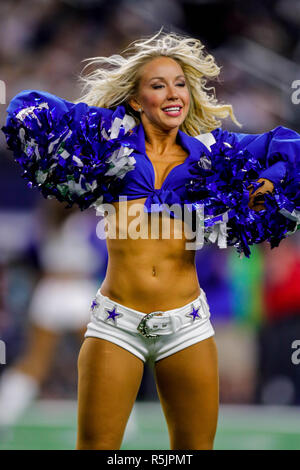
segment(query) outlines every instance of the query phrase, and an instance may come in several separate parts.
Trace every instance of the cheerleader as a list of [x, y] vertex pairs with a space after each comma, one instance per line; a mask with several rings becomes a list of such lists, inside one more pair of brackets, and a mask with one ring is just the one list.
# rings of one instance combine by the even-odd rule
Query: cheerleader
[[[218, 421], [219, 388], [217, 351], [206, 296], [198, 281], [195, 264], [195, 251], [207, 243], [217, 243], [221, 249], [234, 244], [239, 254], [249, 256], [251, 244], [268, 240], [272, 247], [296, 230], [299, 219], [299, 163], [300, 137], [296, 132], [280, 126], [264, 134], [252, 135], [228, 132], [220, 127], [222, 119], [228, 116], [238, 125], [231, 106], [219, 102], [206, 86], [207, 80], [216, 78], [221, 72], [212, 55], [207, 54], [199, 40], [161, 31], [152, 37], [135, 41], [122, 54], [91, 59], [94, 70], [81, 78], [84, 83], [83, 95], [75, 104], [44, 91], [26, 90], [14, 97], [9, 106], [7, 123], [3, 129], [9, 147], [25, 171], [24, 175], [33, 186], [37, 186], [45, 197], [54, 197], [71, 205], [75, 202], [82, 210], [92, 206], [105, 217], [108, 264], [105, 278], [91, 303], [91, 314], [78, 360], [78, 426], [77, 449], [117, 449], [121, 447], [125, 427], [139, 389], [146, 360], [153, 369], [158, 394], [168, 426], [171, 449], [212, 449]], [[167, 237], [163, 230], [168, 223], [170, 229]]]

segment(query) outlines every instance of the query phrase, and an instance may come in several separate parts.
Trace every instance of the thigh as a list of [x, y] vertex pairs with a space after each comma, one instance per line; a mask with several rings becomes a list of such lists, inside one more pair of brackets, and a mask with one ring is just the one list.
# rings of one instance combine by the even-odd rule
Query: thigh
[[212, 449], [218, 418], [219, 388], [217, 351], [214, 337], [212, 336], [155, 363], [155, 375], [158, 394], [167, 422], [170, 438], [171, 449]]
[[119, 449], [121, 445], [124, 431], [139, 389], [143, 373], [144, 364], [142, 360], [123, 348], [111, 342], [100, 338], [88, 337], [84, 341], [79, 354], [78, 363], [78, 426], [77, 449]]

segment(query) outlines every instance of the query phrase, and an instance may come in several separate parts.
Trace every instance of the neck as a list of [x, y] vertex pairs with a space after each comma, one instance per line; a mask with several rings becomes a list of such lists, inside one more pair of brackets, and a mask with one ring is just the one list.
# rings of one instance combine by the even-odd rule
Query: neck
[[145, 145], [146, 149], [153, 151], [157, 154], [162, 155], [166, 153], [169, 153], [172, 148], [177, 145], [176, 140], [178, 132], [178, 127], [171, 129], [167, 130], [154, 126], [149, 123], [142, 123], [144, 128], [145, 136]]

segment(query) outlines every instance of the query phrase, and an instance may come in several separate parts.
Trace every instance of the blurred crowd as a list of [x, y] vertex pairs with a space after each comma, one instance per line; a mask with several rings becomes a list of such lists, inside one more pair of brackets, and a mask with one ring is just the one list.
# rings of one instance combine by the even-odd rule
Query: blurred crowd
[[[237, 118], [243, 125], [242, 131], [227, 119], [222, 126], [237, 132], [263, 133], [281, 124], [300, 132], [300, 108], [291, 99], [293, 81], [300, 79], [300, 2], [296, 0], [255, 0], [251, 2], [230, 0], [0, 0], [0, 78], [6, 86], [6, 103], [0, 105], [0, 126], [5, 125], [5, 110], [11, 98], [22, 89], [46, 90], [73, 102], [81, 92], [77, 78], [84, 65], [83, 59], [120, 52], [134, 39], [157, 32], [162, 26], [166, 29], [200, 38], [222, 68], [219, 80], [211, 84], [220, 100], [232, 104]], [[54, 331], [47, 321], [47, 310], [65, 311], [73, 308], [64, 297], [60, 284], [68, 285], [71, 292], [77, 292], [76, 284], [79, 280], [87, 286], [80, 307], [88, 316], [90, 292], [104, 279], [107, 256], [105, 242], [96, 237], [97, 215], [91, 210], [81, 213], [63, 208], [51, 201], [43, 201], [37, 191], [28, 189], [19, 169], [7, 149], [2, 132], [0, 138], [0, 338], [6, 342], [7, 365], [0, 365], [0, 376], [15, 363], [20, 372], [33, 375], [40, 389], [28, 385], [28, 396], [46, 398], [76, 398], [76, 363], [85, 318], [72, 325], [67, 322]], [[300, 367], [291, 362], [292, 342], [300, 338], [300, 240], [299, 231], [272, 251], [267, 243], [253, 248], [251, 259], [240, 259], [234, 249], [222, 250], [210, 245], [197, 253], [196, 260], [200, 284], [207, 294], [219, 350], [221, 403], [254, 403], [300, 405]], [[158, 400], [153, 379], [146, 368], [138, 400]], [[36, 339], [34, 328], [43, 328], [53, 332], [50, 339]], [[45, 284], [54, 292], [53, 307], [49, 306], [43, 291]], [[77, 228], [86, 227], [79, 240], [66, 236]], [[35, 339], [44, 345], [44, 356], [37, 360]]]

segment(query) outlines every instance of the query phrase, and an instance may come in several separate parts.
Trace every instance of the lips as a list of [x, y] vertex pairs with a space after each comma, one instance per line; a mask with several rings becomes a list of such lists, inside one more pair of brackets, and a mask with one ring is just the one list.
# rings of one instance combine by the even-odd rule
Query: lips
[[164, 113], [168, 115], [169, 116], [177, 117], [178, 116], [181, 114], [182, 106], [178, 106], [180, 105], [176, 106], [172, 106], [166, 107], [162, 109]]

